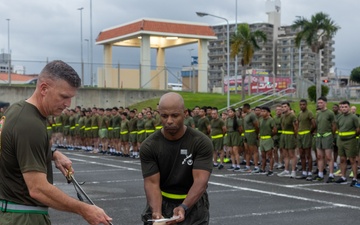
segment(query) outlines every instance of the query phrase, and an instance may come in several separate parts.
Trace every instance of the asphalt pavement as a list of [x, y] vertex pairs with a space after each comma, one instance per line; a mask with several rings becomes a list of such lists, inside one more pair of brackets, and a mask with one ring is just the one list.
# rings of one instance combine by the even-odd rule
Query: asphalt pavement
[[[324, 182], [316, 182], [280, 177], [276, 176], [281, 170], [275, 170], [274, 176], [268, 177], [262, 174], [255, 174], [227, 171], [226, 167], [222, 170], [214, 169], [208, 187], [210, 203], [210, 224], [231, 225], [247, 224], [256, 225], [264, 224], [289, 225], [296, 225], [313, 224], [317, 225], [348, 224], [357, 224], [359, 220], [358, 216], [360, 212], [360, 188], [350, 187], [350, 183], [346, 184], [328, 184]], [[126, 158], [107, 155], [88, 153], [81, 151], [60, 150], [72, 160], [76, 179], [79, 183], [86, 182], [81, 186], [95, 204], [103, 208], [113, 219], [113, 225], [138, 225], [142, 224], [140, 215], [145, 206], [146, 201], [139, 159]], [[78, 225], [87, 224], [80, 216], [51, 209], [50, 214], [53, 225], [65, 225], [74, 224]], [[63, 191], [76, 198], [76, 193], [73, 185], [68, 183], [59, 171], [54, 168], [54, 184]]]

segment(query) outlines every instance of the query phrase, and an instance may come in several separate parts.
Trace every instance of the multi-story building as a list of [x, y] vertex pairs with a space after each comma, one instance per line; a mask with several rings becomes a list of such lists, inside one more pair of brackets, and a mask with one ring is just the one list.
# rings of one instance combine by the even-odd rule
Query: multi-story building
[[[258, 43], [261, 49], [255, 51], [251, 65], [246, 69], [258, 69], [265, 71], [278, 77], [291, 77], [294, 84], [299, 76], [300, 71], [300, 79], [307, 79], [314, 82], [315, 80], [317, 56], [311, 50], [303, 41], [301, 44], [301, 50], [295, 46], [295, 40], [296, 33], [300, 30], [293, 30], [291, 26], [280, 26], [281, 10], [280, 0], [267, 0], [267, 6], [268, 22], [258, 23], [253, 23], [249, 24], [251, 31], [262, 30], [267, 36], [267, 43]], [[209, 59], [208, 63], [209, 67], [209, 87], [222, 87], [224, 78], [227, 74], [226, 40], [227, 36], [226, 30], [226, 24], [212, 26], [212, 27], [218, 39], [209, 41], [208, 50], [209, 48]], [[334, 40], [329, 40], [322, 51], [321, 60], [322, 76], [326, 76], [334, 65]], [[230, 79], [234, 78], [235, 74], [235, 60], [230, 58]], [[239, 80], [242, 72], [241, 61], [240, 56], [238, 62], [238, 70], [237, 74]], [[230, 37], [234, 34], [235, 28], [235, 23], [230, 24]], [[299, 61], [302, 64], [299, 71]]]
[[[9, 71], [9, 62], [11, 58], [11, 55], [7, 53], [1, 53], [0, 56], [0, 73], [8, 73]], [[11, 65], [10, 67], [10, 71], [12, 71]]]

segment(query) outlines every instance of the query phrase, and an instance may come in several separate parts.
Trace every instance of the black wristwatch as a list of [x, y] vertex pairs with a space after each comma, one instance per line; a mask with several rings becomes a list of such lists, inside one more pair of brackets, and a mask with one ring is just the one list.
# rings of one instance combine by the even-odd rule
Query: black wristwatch
[[187, 207], [186, 205], [182, 203], [183, 204], [178, 205], [183, 208], [186, 213], [188, 209], [188, 205]]
[[51, 148], [52, 154], [53, 157], [54, 152], [58, 150], [55, 148]]

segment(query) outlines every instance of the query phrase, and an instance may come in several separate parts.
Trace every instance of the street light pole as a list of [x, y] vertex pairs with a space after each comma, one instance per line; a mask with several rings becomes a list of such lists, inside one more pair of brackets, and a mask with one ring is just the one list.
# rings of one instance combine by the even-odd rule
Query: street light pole
[[201, 17], [207, 16], [211, 16], [217, 18], [225, 20], [227, 24], [227, 74], [228, 78], [227, 93], [227, 108], [231, 107], [230, 106], [230, 46], [229, 41], [230, 43], [229, 32], [229, 23], [227, 19], [222, 17], [207, 13], [201, 12], [196, 12], [197, 15]]
[[[296, 90], [297, 96], [297, 98], [301, 98], [300, 93], [304, 92], [301, 90], [303, 85], [302, 84], [301, 79], [300, 81], [301, 77], [302, 68], [301, 55], [302, 55], [301, 50], [302, 52], [301, 46], [301, 42], [300, 40], [299, 53], [299, 63], [298, 74], [296, 83], [296, 87], [297, 91]], [[299, 19], [301, 19], [301, 16], [295, 16]]]
[[90, 54], [91, 58], [90, 67], [91, 83], [91, 86], [94, 86], [94, 82], [93, 65], [93, 45], [92, 43], [93, 39], [92, 32], [93, 34], [92, 27], [92, 0], [90, 0], [90, 37], [89, 41], [90, 47]]
[[89, 74], [90, 68], [90, 53], [89, 49], [90, 49], [89, 45], [90, 45], [89, 39], [85, 39], [83, 40], [87, 42], [87, 58], [88, 72]]
[[10, 20], [9, 18], [5, 20], [9, 21], [8, 22], [8, 83], [10, 87], [11, 85], [11, 59], [10, 44]]
[[82, 23], [82, 11], [84, 8], [82, 7], [77, 9], [80, 11], [80, 38], [81, 54], [81, 72], [82, 88], [84, 85], [84, 69], [83, 52], [83, 40]]
[[192, 60], [191, 56], [192, 58], [191, 52], [195, 49], [191, 48], [193, 49], [186, 49], [189, 51], [190, 61], [191, 59], [190, 63], [190, 67], [189, 80], [190, 90], [194, 91], [194, 85], [195, 87], [193, 76], [194, 76], [193, 71], [194, 73], [193, 68], [192, 62], [191, 58]]

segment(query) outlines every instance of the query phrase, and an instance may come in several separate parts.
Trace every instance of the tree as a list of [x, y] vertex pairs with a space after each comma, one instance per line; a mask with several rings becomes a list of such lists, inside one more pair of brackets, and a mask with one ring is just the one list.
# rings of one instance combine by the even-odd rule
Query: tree
[[[246, 66], [250, 65], [255, 51], [256, 50], [260, 49], [259, 44], [258, 46], [258, 41], [266, 42], [267, 38], [266, 34], [262, 31], [258, 30], [253, 32], [251, 32], [249, 25], [246, 23], [238, 24], [237, 31], [232, 35], [230, 43], [231, 43], [230, 50], [230, 57], [235, 58], [239, 54], [241, 54], [241, 64], [243, 68], [242, 81], [242, 100], [246, 99], [245, 98], [245, 90], [244, 86], [246, 73]], [[250, 89], [250, 80], [249, 83], [249, 87]]]
[[350, 80], [355, 82], [360, 83], [360, 67], [357, 67], [355, 68], [351, 71], [350, 77]]
[[317, 58], [317, 72], [315, 76], [316, 84], [316, 99], [321, 96], [320, 90], [321, 86], [320, 78], [321, 74], [320, 61], [320, 50], [324, 48], [326, 43], [332, 39], [340, 28], [328, 15], [322, 12], [319, 12], [312, 16], [310, 20], [306, 19], [303, 17], [296, 20], [292, 26], [293, 29], [300, 29], [300, 31], [296, 34], [295, 43], [297, 47], [301, 47], [301, 41], [304, 40], [307, 45], [311, 48], [312, 52], [316, 53], [318, 57]]
[[[308, 96], [310, 101], [316, 102], [317, 97], [316, 94], [316, 86], [313, 85], [308, 88]], [[328, 95], [329, 91], [329, 87], [324, 85], [321, 85], [321, 96], [325, 96], [326, 97]]]

